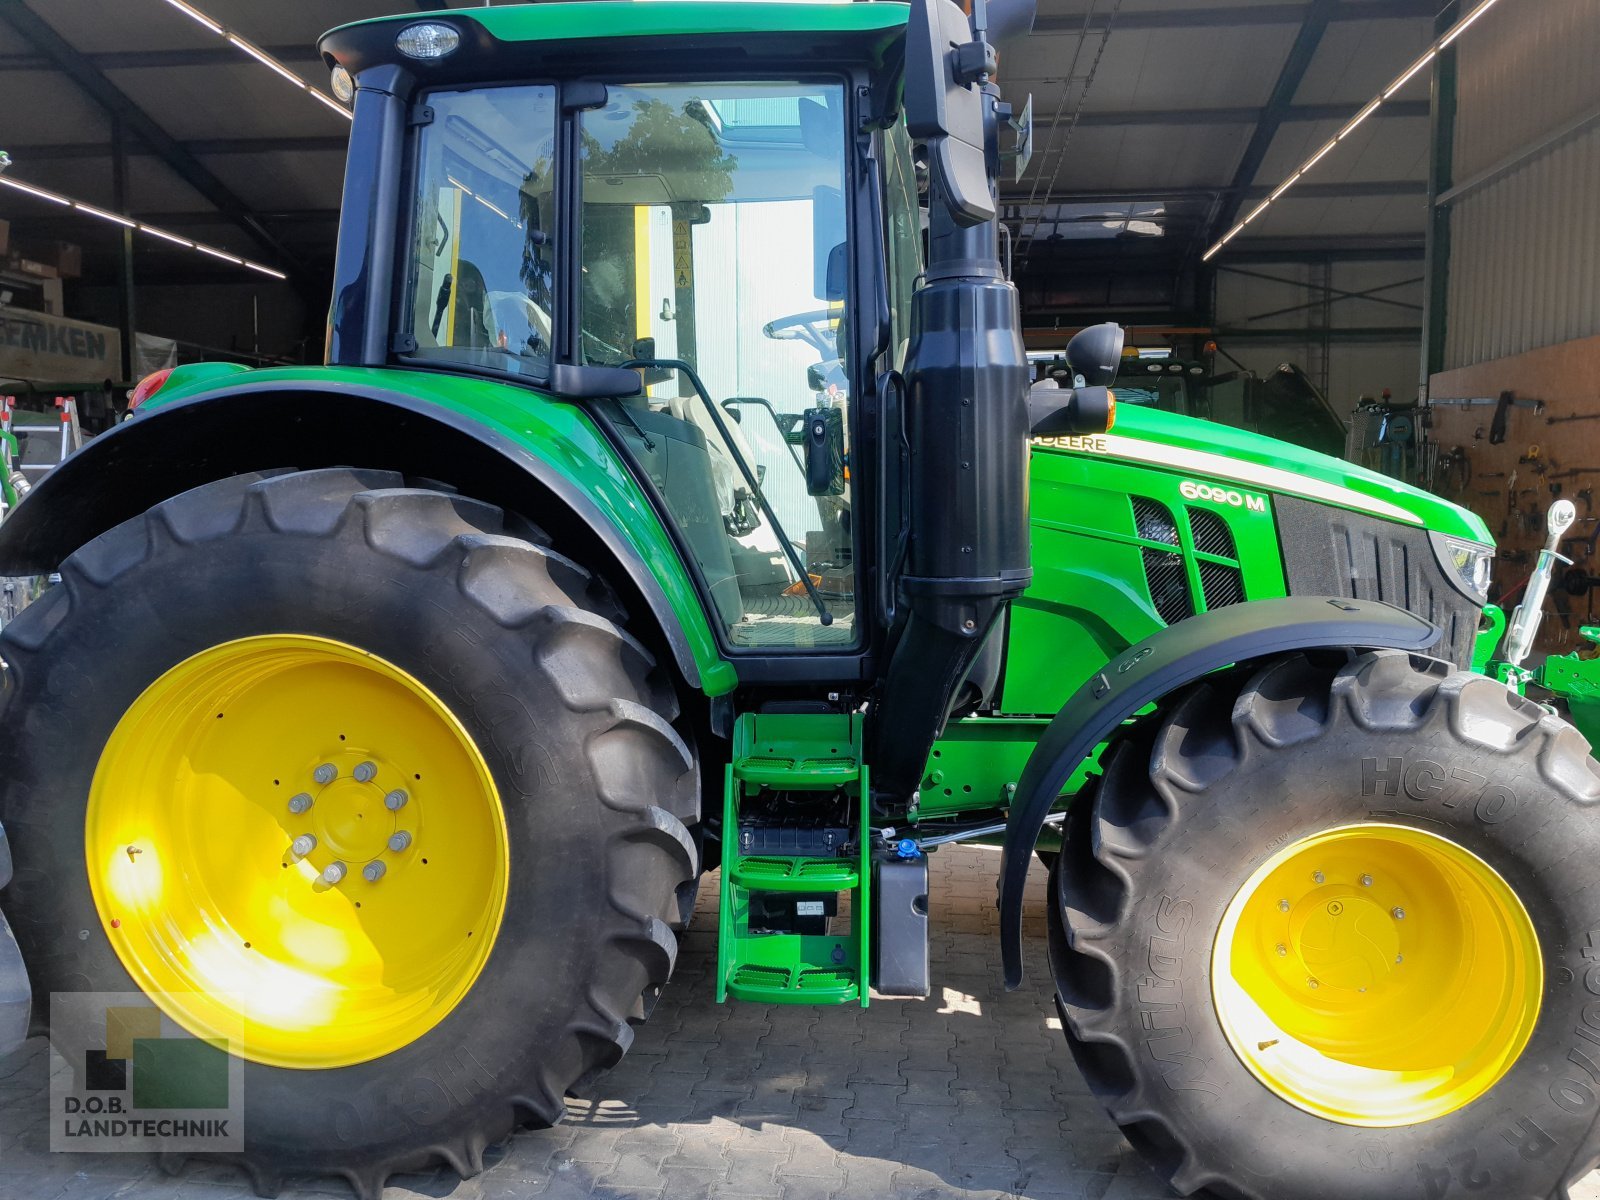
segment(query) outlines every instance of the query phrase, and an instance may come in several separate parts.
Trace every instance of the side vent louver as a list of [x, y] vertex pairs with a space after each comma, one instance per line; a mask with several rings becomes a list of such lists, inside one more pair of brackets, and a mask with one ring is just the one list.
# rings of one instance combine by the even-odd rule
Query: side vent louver
[[1162, 543], [1172, 549], [1141, 547], [1141, 555], [1148, 588], [1157, 613], [1166, 624], [1172, 624], [1192, 615], [1195, 610], [1191, 596], [1177, 528], [1172, 512], [1160, 502], [1144, 497], [1130, 497], [1137, 536], [1143, 540]]

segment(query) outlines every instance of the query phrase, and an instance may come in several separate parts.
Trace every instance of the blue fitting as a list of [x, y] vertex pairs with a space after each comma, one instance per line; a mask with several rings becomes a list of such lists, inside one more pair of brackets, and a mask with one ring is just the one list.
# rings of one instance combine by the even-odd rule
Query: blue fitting
[[898, 858], [910, 860], [922, 857], [922, 853], [914, 839], [904, 838], [898, 841], [895, 848]]

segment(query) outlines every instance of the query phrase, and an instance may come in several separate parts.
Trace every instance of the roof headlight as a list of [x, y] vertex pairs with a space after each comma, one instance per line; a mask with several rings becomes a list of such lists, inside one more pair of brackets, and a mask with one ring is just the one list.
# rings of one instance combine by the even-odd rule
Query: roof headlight
[[330, 80], [330, 88], [334, 96], [340, 101], [347, 104], [351, 102], [355, 93], [355, 85], [349, 72], [343, 65], [335, 65], [331, 71]]
[[1486, 604], [1495, 550], [1493, 545], [1430, 532], [1433, 548], [1441, 569], [1449, 580], [1470, 599], [1479, 605]]
[[396, 38], [396, 47], [403, 54], [412, 58], [424, 60], [435, 60], [443, 58], [454, 52], [460, 44], [460, 32], [453, 26], [437, 22], [424, 22], [408, 26], [400, 31]]

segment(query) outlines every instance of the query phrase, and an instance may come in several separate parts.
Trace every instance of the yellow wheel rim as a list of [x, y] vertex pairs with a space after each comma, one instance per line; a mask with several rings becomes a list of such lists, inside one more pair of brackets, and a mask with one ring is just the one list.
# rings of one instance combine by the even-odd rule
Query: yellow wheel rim
[[1233, 1050], [1262, 1084], [1292, 1105], [1333, 1121], [1365, 1128], [1416, 1124], [1454, 1112], [1488, 1091], [1511, 1068], [1529, 1040], [1539, 1012], [1542, 983], [1541, 949], [1525, 907], [1500, 875], [1476, 855], [1438, 835], [1397, 825], [1370, 823], [1333, 829], [1287, 845], [1253, 873], [1228, 906], [1213, 946], [1212, 985], [1217, 1014]]
[[490, 771], [465, 729], [430, 690], [392, 663], [340, 642], [309, 636], [256, 636], [218, 645], [173, 667], [145, 690], [118, 723], [93, 776], [86, 823], [87, 872], [100, 917], [124, 968], [170, 1017], [199, 1037], [226, 1038], [235, 1052], [254, 1061], [288, 1068], [325, 1069], [369, 1061], [409, 1045], [437, 1025], [471, 989], [495, 944], [505, 904], [508, 856], [504, 814]]

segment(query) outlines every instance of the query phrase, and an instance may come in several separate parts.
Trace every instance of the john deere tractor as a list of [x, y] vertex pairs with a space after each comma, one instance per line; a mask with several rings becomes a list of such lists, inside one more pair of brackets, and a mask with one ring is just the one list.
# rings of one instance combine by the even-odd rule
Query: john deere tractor
[[1388, 478], [1261, 437], [1158, 411], [1113, 411], [1120, 332], [1102, 325], [1074, 340], [1069, 377], [1031, 389], [1015, 293], [999, 262], [994, 184], [1011, 121], [993, 82], [997, 46], [1030, 23], [1020, 3], [673, 3], [463, 8], [357, 23], [326, 34], [320, 49], [354, 115], [325, 366], [252, 371], [198, 364], [144, 381], [130, 417], [54, 470], [0, 527], [0, 575], [58, 572], [62, 580], [3, 630], [0, 903], [21, 947], [0, 936], [0, 1052], [66, 992], [142, 992], [181, 1029], [224, 1043], [244, 1081], [243, 1165], [266, 1195], [292, 1174], [341, 1173], [370, 1198], [390, 1174], [441, 1160], [467, 1175], [519, 1124], [559, 1120], [565, 1096], [619, 1060], [667, 982], [701, 872], [720, 870], [718, 1000], [818, 1006], [929, 992], [927, 855], [960, 840], [1000, 840], [998, 969], [1020, 982], [1025, 877], [1048, 859], [1050, 955], [1066, 1037], [1096, 1096], [1174, 1188], [1229, 1200], [1557, 1197], [1600, 1156], [1600, 773], [1578, 731], [1474, 665], [1492, 542], [1476, 517]]

